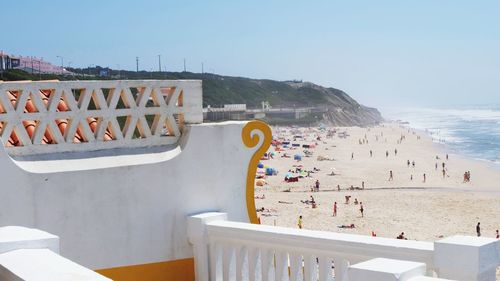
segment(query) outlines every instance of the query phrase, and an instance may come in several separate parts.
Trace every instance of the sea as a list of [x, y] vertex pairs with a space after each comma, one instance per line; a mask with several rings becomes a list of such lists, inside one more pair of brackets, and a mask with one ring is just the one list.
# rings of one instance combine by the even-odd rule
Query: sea
[[500, 168], [500, 105], [478, 105], [474, 106], [443, 107], [437, 108], [428, 107], [424, 108], [385, 108], [380, 110], [385, 119], [394, 120], [399, 120], [403, 122], [408, 122], [408, 126], [419, 130], [426, 131], [432, 138], [434, 142], [445, 145], [446, 149], [453, 153], [493, 163]]

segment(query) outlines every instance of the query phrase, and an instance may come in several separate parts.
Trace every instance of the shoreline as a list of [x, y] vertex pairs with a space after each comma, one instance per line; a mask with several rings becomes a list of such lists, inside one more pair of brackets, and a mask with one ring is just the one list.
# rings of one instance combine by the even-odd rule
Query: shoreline
[[434, 145], [436, 150], [440, 151], [443, 153], [447, 153], [452, 156], [459, 158], [465, 161], [473, 161], [479, 163], [485, 164], [489, 168], [500, 172], [500, 162], [488, 159], [476, 157], [472, 156], [474, 155], [461, 154], [453, 149], [449, 147], [449, 144], [441, 142], [435, 141], [431, 134], [426, 130], [418, 129], [411, 127], [411, 124], [399, 124], [399, 122], [393, 121], [385, 122], [381, 124], [397, 124], [403, 126], [420, 133], [430, 140]]

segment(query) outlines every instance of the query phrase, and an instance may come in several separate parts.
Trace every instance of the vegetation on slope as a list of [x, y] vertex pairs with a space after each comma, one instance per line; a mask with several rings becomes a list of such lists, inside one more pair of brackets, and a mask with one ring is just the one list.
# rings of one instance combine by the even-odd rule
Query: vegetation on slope
[[104, 68], [96, 67], [88, 69], [69, 69], [79, 75], [75, 76], [45, 75], [32, 74], [19, 70], [12, 70], [4, 73], [4, 80], [43, 80], [54, 79], [65, 80], [128, 79], [197, 79], [203, 81], [203, 106], [219, 107], [224, 104], [245, 103], [248, 108], [260, 108], [263, 101], [267, 101], [273, 107], [328, 107], [328, 112], [323, 114], [322, 118], [309, 118], [303, 121], [323, 120], [335, 125], [353, 125], [364, 126], [378, 123], [383, 120], [380, 114], [376, 109], [366, 107], [358, 103], [343, 91], [333, 88], [326, 88], [312, 83], [297, 81], [278, 81], [263, 79], [255, 79], [225, 76], [207, 73], [175, 72], [118, 71], [109, 69], [105, 69], [110, 76], [104, 77], [94, 76]]

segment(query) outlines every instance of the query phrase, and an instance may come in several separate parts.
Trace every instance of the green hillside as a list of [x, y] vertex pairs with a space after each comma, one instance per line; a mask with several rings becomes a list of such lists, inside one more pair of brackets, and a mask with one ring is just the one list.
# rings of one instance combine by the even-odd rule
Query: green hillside
[[383, 120], [380, 114], [376, 109], [366, 107], [358, 103], [343, 91], [333, 88], [327, 88], [307, 82], [295, 81], [277, 81], [265, 79], [255, 79], [225, 76], [205, 73], [205, 74], [186, 72], [147, 72], [119, 71], [107, 69], [109, 77], [100, 77], [92, 75], [97, 73], [104, 68], [97, 67], [89, 69], [69, 69], [79, 75], [75, 76], [43, 75], [33, 75], [24, 71], [16, 70], [4, 73], [4, 80], [31, 80], [48, 79], [71, 80], [77, 79], [82, 80], [111, 79], [195, 79], [203, 81], [203, 102], [204, 108], [208, 105], [215, 107], [233, 103], [246, 103], [248, 108], [260, 108], [262, 101], [267, 101], [273, 107], [311, 107], [320, 106], [329, 108], [329, 112], [323, 115], [321, 119], [335, 125], [356, 125], [363, 126], [378, 123]]

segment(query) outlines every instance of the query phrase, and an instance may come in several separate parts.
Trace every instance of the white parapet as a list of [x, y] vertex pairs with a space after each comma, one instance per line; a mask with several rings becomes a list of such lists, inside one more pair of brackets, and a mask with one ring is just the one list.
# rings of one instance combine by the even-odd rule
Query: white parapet
[[[61, 237], [61, 255], [86, 267], [97, 270], [128, 266], [189, 259], [193, 257], [193, 249], [187, 238], [186, 217], [190, 214], [220, 210], [226, 212], [230, 220], [245, 222], [249, 221], [246, 205], [246, 172], [249, 160], [258, 148], [248, 148], [242, 141], [242, 132], [247, 122], [226, 122], [214, 124], [197, 124], [187, 125], [178, 145], [173, 150], [168, 147], [150, 151], [144, 149], [121, 157], [111, 155], [84, 159], [22, 160], [15, 162], [0, 148], [0, 176], [4, 181], [0, 188], [0, 225], [19, 225], [49, 230]], [[54, 156], [64, 156], [63, 152]]]
[[15, 226], [8, 226], [6, 227], [0, 227], [0, 280], [11, 281], [17, 281], [21, 280], [28, 281], [49, 280], [53, 281], [62, 280], [110, 280], [91, 270], [77, 264], [59, 255], [59, 237], [37, 229]]
[[453, 236], [435, 242], [434, 261], [439, 277], [455, 279], [461, 281], [495, 281], [496, 268], [500, 263], [500, 240], [491, 238], [464, 236]]
[[411, 278], [424, 275], [426, 271], [426, 265], [423, 263], [414, 262], [381, 258], [376, 258], [371, 260], [353, 265], [349, 267], [348, 272], [349, 281], [409, 281]]
[[5, 253], [0, 254], [0, 280], [11, 281], [49, 281], [98, 281], [111, 280], [91, 270], [77, 264], [47, 249], [21, 249]]
[[43, 231], [37, 229], [15, 226], [8, 226], [4, 227], [0, 227], [0, 254], [11, 251], [19, 249], [48, 249], [56, 253], [59, 253], [59, 237]]

